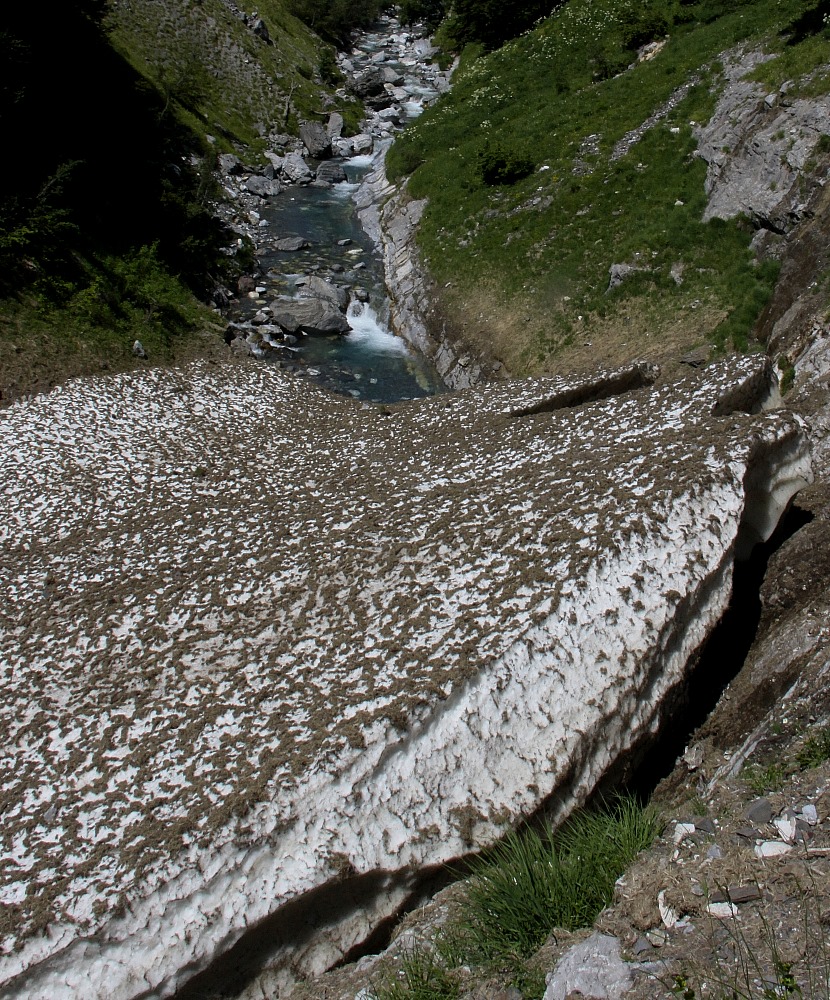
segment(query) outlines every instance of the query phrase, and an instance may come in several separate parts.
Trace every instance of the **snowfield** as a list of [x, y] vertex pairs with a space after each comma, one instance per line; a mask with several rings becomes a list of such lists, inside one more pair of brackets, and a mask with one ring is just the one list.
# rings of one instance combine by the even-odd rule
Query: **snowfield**
[[765, 360], [744, 357], [657, 387], [646, 365], [581, 379], [548, 378], [502, 383], [387, 408], [334, 397], [273, 368], [209, 365], [83, 379], [0, 412], [0, 620], [2, 825], [0, 829], [0, 996], [50, 999], [166, 997], [259, 922], [320, 887], [372, 886], [359, 907], [336, 906], [306, 934], [298, 910], [296, 939], [275, 941], [269, 960], [317, 971], [334, 962], [405, 898], [419, 872], [491, 841], [554, 792], [561, 815], [580, 803], [611, 764], [659, 721], [660, 707], [728, 603], [735, 551], [770, 533], [790, 498], [811, 477], [805, 431], [787, 411], [754, 412], [775, 393]]

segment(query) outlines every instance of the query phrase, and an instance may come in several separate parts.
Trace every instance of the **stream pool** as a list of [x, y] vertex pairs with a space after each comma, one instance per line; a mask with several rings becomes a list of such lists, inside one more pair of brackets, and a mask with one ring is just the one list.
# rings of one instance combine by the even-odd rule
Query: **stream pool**
[[350, 289], [351, 301], [346, 315], [353, 331], [344, 337], [302, 336], [292, 345], [297, 363], [287, 365], [333, 391], [374, 402], [389, 402], [435, 394], [445, 388], [433, 367], [387, 328], [388, 306], [383, 279], [383, 265], [376, 247], [360, 226], [352, 196], [372, 160], [368, 155], [341, 161], [348, 180], [329, 188], [295, 186], [285, 190], [259, 212], [269, 231], [282, 237], [300, 236], [310, 245], [297, 251], [280, 251], [266, 245], [258, 253], [265, 277], [266, 292], [247, 306], [253, 311], [276, 295], [296, 295], [298, 279], [313, 274]]

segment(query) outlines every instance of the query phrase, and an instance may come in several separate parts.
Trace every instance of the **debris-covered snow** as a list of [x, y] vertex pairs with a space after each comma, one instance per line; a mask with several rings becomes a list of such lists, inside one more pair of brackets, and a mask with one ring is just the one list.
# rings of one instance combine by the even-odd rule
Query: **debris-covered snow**
[[[801, 424], [783, 411], [750, 415], [769, 383], [763, 360], [745, 358], [655, 389], [645, 368], [576, 382], [553, 378], [500, 384], [387, 408], [331, 397], [272, 368], [194, 365], [176, 374], [160, 370], [77, 381], [0, 413], [0, 538], [3, 822], [0, 837], [0, 996], [121, 998], [166, 995], [257, 922], [316, 887], [375, 874], [375, 911], [328, 928], [327, 943], [303, 955], [308, 968], [326, 966], [367, 933], [370, 921], [395, 907], [415, 871], [481, 846], [558, 789], [563, 813], [579, 802], [611, 763], [657, 721], [660, 703], [727, 604], [734, 555], [748, 491], [755, 534], [763, 535], [810, 472]], [[621, 394], [581, 405], [612, 383]]]

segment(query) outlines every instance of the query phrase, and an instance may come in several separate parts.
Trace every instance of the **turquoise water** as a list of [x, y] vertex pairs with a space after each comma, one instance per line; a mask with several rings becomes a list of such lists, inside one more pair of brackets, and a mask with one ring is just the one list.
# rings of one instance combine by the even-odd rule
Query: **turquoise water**
[[[382, 263], [372, 242], [359, 225], [352, 198], [360, 176], [369, 166], [369, 157], [357, 157], [344, 163], [349, 181], [329, 189], [291, 187], [272, 200], [260, 215], [269, 222], [268, 231], [279, 237], [302, 236], [311, 246], [297, 252], [283, 252], [267, 249], [258, 258], [268, 274], [266, 300], [276, 295], [294, 295], [298, 277], [315, 273], [334, 283], [365, 289], [368, 299], [367, 303], [352, 302], [347, 318], [354, 331], [343, 337], [301, 337], [296, 344], [296, 368], [333, 391], [370, 401], [387, 402], [435, 394], [444, 388], [436, 371], [425, 359], [415, 354], [402, 339], [391, 334], [385, 323], [388, 307], [382, 277]], [[337, 245], [347, 239], [349, 245]]]

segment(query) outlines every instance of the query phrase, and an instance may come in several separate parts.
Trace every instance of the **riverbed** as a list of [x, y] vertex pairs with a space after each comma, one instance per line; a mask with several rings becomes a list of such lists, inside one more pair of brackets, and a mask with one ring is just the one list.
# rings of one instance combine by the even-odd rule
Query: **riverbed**
[[349, 288], [350, 300], [346, 316], [353, 331], [344, 336], [305, 336], [296, 341], [296, 369], [332, 391], [375, 402], [388, 402], [434, 394], [443, 390], [443, 384], [432, 366], [387, 327], [388, 305], [384, 284], [382, 263], [371, 240], [360, 226], [352, 197], [361, 176], [370, 165], [371, 157], [365, 156], [341, 161], [350, 179], [327, 189], [312, 187], [294, 187], [282, 193], [262, 214], [271, 227], [284, 234], [302, 236], [310, 246], [293, 252], [268, 250], [259, 258], [266, 271], [270, 291], [280, 295], [296, 295], [301, 278], [312, 273]]
[[[238, 313], [244, 324], [260, 324], [264, 339], [253, 333], [254, 352], [266, 362], [275, 363], [334, 392], [371, 402], [386, 403], [444, 392], [446, 386], [432, 364], [403, 339], [390, 332], [388, 303], [381, 252], [361, 226], [353, 199], [363, 177], [377, 165], [390, 139], [438, 96], [439, 71], [427, 62], [430, 43], [408, 33], [393, 19], [385, 17], [374, 32], [361, 35], [349, 56], [341, 59], [341, 69], [354, 80], [369, 73], [386, 73], [390, 82], [387, 89], [388, 106], [369, 111], [361, 126], [374, 151], [353, 155], [335, 155], [349, 146], [349, 139], [334, 139], [334, 156], [325, 160], [326, 169], [342, 170], [346, 179], [330, 185], [317, 178], [313, 183], [292, 183], [248, 213], [249, 233], [254, 241], [260, 268], [256, 289], [243, 298]], [[303, 297], [305, 281], [313, 275], [349, 297], [345, 315], [351, 330], [345, 335], [296, 334], [275, 345], [270, 342], [268, 306], [274, 299]], [[321, 164], [306, 158], [313, 173]], [[285, 240], [296, 239], [293, 249], [286, 249]]]

